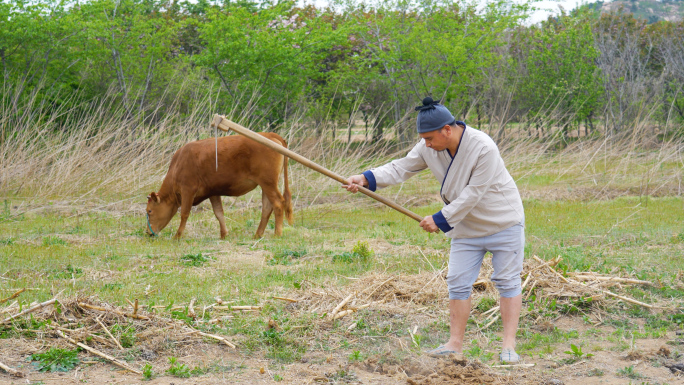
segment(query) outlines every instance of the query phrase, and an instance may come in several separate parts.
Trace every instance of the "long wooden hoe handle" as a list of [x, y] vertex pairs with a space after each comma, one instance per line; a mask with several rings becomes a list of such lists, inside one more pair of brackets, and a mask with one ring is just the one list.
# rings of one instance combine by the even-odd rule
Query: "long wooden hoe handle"
[[[341, 183], [346, 184], [347, 180], [341, 176], [282, 146], [275, 143], [236, 123], [231, 121], [220, 115], [216, 114], [213, 119], [211, 126], [226, 132], [233, 131], [266, 146], [271, 149], [304, 165]], [[424, 218], [388, 199], [381, 196], [366, 188], [359, 186], [359, 191], [364, 194], [404, 214], [419, 222]]]

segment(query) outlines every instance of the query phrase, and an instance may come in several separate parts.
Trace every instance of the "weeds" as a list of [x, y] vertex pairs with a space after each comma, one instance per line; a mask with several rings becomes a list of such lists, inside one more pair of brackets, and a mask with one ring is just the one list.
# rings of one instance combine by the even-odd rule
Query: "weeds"
[[199, 254], [185, 254], [182, 258], [181, 256], [181, 261], [184, 265], [194, 267], [200, 267], [206, 262], [210, 260], [208, 257], [202, 255], [202, 253], [197, 253]]
[[481, 313], [487, 312], [489, 310], [495, 306], [497, 302], [496, 299], [489, 297], [483, 297], [480, 301], [476, 306], [476, 309]]
[[56, 236], [49, 236], [43, 238], [42, 243], [43, 246], [53, 246], [57, 245], [59, 246], [63, 246], [67, 245], [67, 242], [60, 238]]
[[343, 252], [343, 253], [334, 255], [332, 259], [333, 262], [356, 263], [368, 263], [373, 256], [374, 252], [369, 246], [367, 242], [363, 241], [358, 241], [353, 247], [351, 252]]
[[494, 353], [486, 352], [481, 348], [477, 345], [473, 345], [472, 347], [464, 351], [465, 355], [473, 359], [478, 359], [483, 362], [487, 362], [492, 360], [494, 356]]
[[569, 354], [573, 356], [574, 360], [578, 360], [584, 358], [589, 358], [593, 356], [593, 354], [583, 352], [581, 346], [577, 346], [573, 344], [571, 344], [571, 349], [570, 351], [566, 351], [563, 353], [568, 354]]
[[181, 378], [188, 378], [192, 376], [197, 376], [205, 373], [205, 371], [198, 367], [191, 369], [184, 364], [178, 364], [176, 357], [169, 357], [170, 368], [165, 371], [170, 375]]
[[300, 345], [298, 341], [291, 339], [285, 337], [284, 332], [276, 330], [274, 327], [261, 333], [261, 341], [267, 345], [267, 357], [283, 362], [292, 362], [300, 358], [305, 351], [304, 347]]
[[307, 254], [307, 250], [291, 250], [288, 249], [276, 252], [273, 256], [267, 263], [270, 265], [291, 265], [295, 259], [298, 259], [302, 257]]
[[622, 368], [617, 370], [617, 375], [627, 377], [631, 379], [639, 379], [644, 377], [643, 375], [639, 373], [634, 370], [634, 366], [627, 366], [629, 367]]
[[117, 335], [120, 343], [124, 348], [130, 348], [134, 346], [136, 338], [135, 332], [135, 328], [132, 324], [130, 325], [124, 325], [116, 324], [111, 327], [110, 333]]
[[154, 378], [155, 374], [151, 365], [149, 364], [145, 364], [142, 369], [143, 376], [143, 380], [148, 381], [152, 380]]
[[355, 362], [362, 361], [363, 359], [363, 357], [360, 351], [359, 350], [355, 350], [348, 356], [348, 360], [351, 362]]
[[44, 353], [39, 353], [31, 355], [30, 360], [35, 361], [34, 364], [40, 372], [66, 372], [72, 369], [79, 364], [79, 360], [77, 357], [78, 350], [69, 350], [56, 348], [52, 348]]

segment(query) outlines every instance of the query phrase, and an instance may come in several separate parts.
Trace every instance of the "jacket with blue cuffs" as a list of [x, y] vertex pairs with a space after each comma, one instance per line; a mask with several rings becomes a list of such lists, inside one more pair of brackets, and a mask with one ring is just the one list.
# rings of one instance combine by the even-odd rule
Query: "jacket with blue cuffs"
[[448, 150], [436, 151], [427, 147], [422, 139], [414, 147], [407, 156], [363, 173], [369, 183], [369, 190], [374, 190], [403, 182], [412, 176], [428, 168], [441, 184], [440, 195], [445, 204], [444, 208], [432, 216], [435, 223], [450, 238], [476, 238], [494, 234], [522, 222], [524, 218], [524, 211], [521, 198], [515, 182], [507, 170], [495, 142], [486, 134], [468, 126], [464, 131], [456, 155], [452, 158]]

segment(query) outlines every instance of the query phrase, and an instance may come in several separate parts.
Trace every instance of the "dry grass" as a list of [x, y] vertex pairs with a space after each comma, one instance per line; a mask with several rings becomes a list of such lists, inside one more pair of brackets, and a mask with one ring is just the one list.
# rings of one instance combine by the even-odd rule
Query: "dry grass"
[[[265, 122], [250, 120], [250, 110], [234, 108], [230, 111], [216, 111], [213, 94], [198, 95], [193, 111], [187, 115], [171, 114], [150, 122], [146, 117], [126, 118], [124, 111], [116, 107], [116, 97], [112, 94], [88, 103], [86, 115], [75, 111], [54, 110], [31, 100], [19, 109], [24, 113], [15, 112], [9, 103], [0, 103], [0, 197], [59, 199], [68, 198], [72, 203], [136, 200], [157, 189], [166, 172], [171, 156], [181, 146], [190, 141], [215, 135], [209, 126], [212, 113], [219, 112], [259, 132]], [[560, 199], [601, 199], [624, 195], [681, 195], [684, 165], [682, 141], [656, 142], [650, 139], [643, 122], [632, 136], [624, 138], [602, 137], [565, 143], [556, 139], [540, 142], [522, 135], [509, 135], [500, 147], [512, 175], [516, 178], [525, 198]], [[314, 129], [301, 112], [295, 112], [279, 131], [290, 143], [291, 149], [342, 175], [351, 175], [405, 154], [412, 144], [398, 146], [390, 140], [375, 145], [357, 142], [345, 143], [345, 136], [338, 134], [335, 142], [331, 141], [331, 130], [341, 128], [332, 120]], [[293, 188], [298, 206], [343, 201], [347, 196], [338, 189], [336, 182], [291, 162]], [[416, 188], [387, 190], [398, 199], [409, 205], [420, 203], [406, 200], [415, 198], [424, 187], [420, 182]], [[5, 95], [11, 94], [12, 89], [5, 89]], [[430, 175], [421, 176], [429, 181]]]

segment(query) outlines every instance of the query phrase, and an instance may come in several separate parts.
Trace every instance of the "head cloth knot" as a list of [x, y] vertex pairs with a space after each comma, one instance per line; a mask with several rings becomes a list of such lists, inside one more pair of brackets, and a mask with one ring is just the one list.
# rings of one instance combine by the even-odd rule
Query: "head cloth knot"
[[417, 111], [421, 111], [430, 110], [435, 108], [435, 106], [439, 104], [440, 100], [434, 101], [431, 97], [427, 97], [423, 99], [422, 104], [424, 105], [415, 107], [416, 112]]

